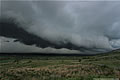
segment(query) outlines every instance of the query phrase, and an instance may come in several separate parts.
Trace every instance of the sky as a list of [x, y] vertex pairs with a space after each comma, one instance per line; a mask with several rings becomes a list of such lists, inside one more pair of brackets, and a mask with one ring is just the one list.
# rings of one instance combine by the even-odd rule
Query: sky
[[[1, 11], [1, 15], [0, 18], [7, 18], [5, 17], [15, 18], [16, 20], [21, 26], [24, 30], [40, 37], [43, 39], [55, 44], [60, 44], [64, 43], [65, 44], [70, 43], [78, 47], [82, 47], [90, 49], [97, 51], [107, 51], [120, 48], [120, 1], [74, 1], [70, 0], [72, 1], [1, 1], [1, 5], [0, 7]], [[69, 48], [64, 48], [59, 50], [63, 52], [63, 53], [67, 51], [63, 49], [65, 49], [69, 50]], [[25, 52], [21, 48], [20, 46], [20, 50], [17, 50], [17, 52]], [[79, 48], [76, 52], [72, 52], [75, 53], [80, 52], [81, 52]], [[46, 50], [42, 52], [49, 52], [50, 51]], [[30, 48], [29, 50], [28, 48], [28, 52], [31, 52]], [[49, 49], [53, 51], [54, 48]], [[7, 52], [11, 52], [8, 50], [7, 48]], [[36, 52], [39, 52], [37, 49]], [[15, 45], [13, 46], [17, 46], [19, 45]], [[34, 48], [31, 50], [35, 50]], [[1, 47], [4, 48], [5, 46]]]
[[[0, 43], [1, 41], [0, 47], [1, 45], [0, 52], [5, 53], [40, 53], [38, 52], [45, 53], [58, 53], [56, 52], [63, 53], [67, 53], [65, 54], [70, 53], [74, 53], [78, 54], [82, 52], [75, 50], [64, 49], [66, 48], [58, 49], [56, 49], [49, 47], [43, 49], [43, 48], [36, 47], [35, 45], [31, 46], [22, 44], [19, 42], [14, 42], [15, 39], [10, 38], [0, 37], [0, 41], [1, 39]], [[8, 41], [10, 42], [7, 42]]]

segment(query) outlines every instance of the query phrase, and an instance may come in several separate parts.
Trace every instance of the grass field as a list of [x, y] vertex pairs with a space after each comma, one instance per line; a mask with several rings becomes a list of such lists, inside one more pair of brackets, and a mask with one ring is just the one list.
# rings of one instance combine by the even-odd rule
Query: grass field
[[107, 54], [98, 55], [94, 56], [29, 56], [11, 55], [12, 56], [2, 55], [0, 57], [0, 80], [93, 80], [93, 78], [120, 78], [120, 52], [118, 51], [112, 51], [111, 53]]

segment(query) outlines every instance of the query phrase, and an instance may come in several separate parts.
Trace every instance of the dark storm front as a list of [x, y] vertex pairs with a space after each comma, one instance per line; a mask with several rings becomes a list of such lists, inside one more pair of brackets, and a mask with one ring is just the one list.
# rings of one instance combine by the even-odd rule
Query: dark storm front
[[[120, 14], [119, 8], [120, 10], [119, 2], [115, 1], [116, 2], [109, 2], [111, 1], [105, 2], [103, 1], [99, 2], [95, 1], [91, 2], [87, 2], [75, 1], [76, 2], [70, 1], [1, 1], [1, 12], [0, 25], [1, 31], [0, 35], [2, 36], [2, 41], [4, 51], [4, 53], [6, 48], [7, 53], [8, 52], [12, 52], [12, 50], [8, 51], [7, 50], [8, 50], [6, 46], [11, 45], [15, 46], [13, 43], [22, 48], [23, 45], [23, 49], [20, 50], [16, 49], [17, 51], [15, 52], [24, 52], [24, 48], [28, 50], [32, 49], [37, 51], [35, 52], [41, 52], [48, 53], [46, 52], [51, 51], [54, 53], [58, 52], [63, 53], [71, 53], [88, 54], [92, 54], [101, 53], [109, 51], [120, 48], [120, 27], [119, 29], [120, 22], [120, 18], [119, 14]], [[7, 39], [10, 40], [13, 38], [17, 40], [13, 41], [8, 42], [10, 43], [5, 42], [6, 39], [4, 38], [3, 37], [8, 37]], [[24, 43], [26, 45], [24, 45], [20, 43]], [[37, 48], [39, 47], [40, 49]]]

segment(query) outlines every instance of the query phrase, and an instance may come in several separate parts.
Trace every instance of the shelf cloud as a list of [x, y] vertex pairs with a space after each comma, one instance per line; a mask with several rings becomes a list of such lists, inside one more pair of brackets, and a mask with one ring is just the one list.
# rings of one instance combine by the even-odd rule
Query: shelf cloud
[[[56, 49], [61, 48], [59, 49], [64, 48], [68, 49], [81, 51], [85, 50], [96, 51], [107, 51], [120, 48], [120, 2], [118, 1], [1, 1], [1, 8], [0, 6], [1, 12], [0, 20], [3, 25], [3, 22], [7, 24], [7, 23], [12, 22], [16, 25], [18, 25], [18, 28], [23, 29], [27, 34], [34, 35], [33, 39], [31, 40], [32, 44], [29, 45], [31, 45], [35, 44], [39, 47], [45, 48], [47, 47], [51, 47]], [[36, 43], [35, 39], [38, 41], [41, 40], [45, 40], [47, 43], [44, 42], [44, 47], [37, 45], [42, 43]], [[16, 34], [21, 34], [22, 35], [21, 31], [16, 32], [18, 33], [14, 32], [10, 35], [6, 37], [8, 37], [19, 38], [15, 36], [14, 37], [11, 35], [15, 34], [18, 36], [20, 36]], [[24, 43], [25, 44], [27, 44], [27, 40], [26, 43], [23, 38], [24, 37], [19, 37], [20, 41]], [[7, 28], [2, 33], [1, 36], [5, 36], [5, 32], [8, 27]], [[38, 37], [37, 39], [35, 38], [34, 37]], [[8, 26], [11, 27], [13, 26]], [[2, 26], [1, 29], [3, 28]], [[16, 30], [18, 29], [13, 29]]]

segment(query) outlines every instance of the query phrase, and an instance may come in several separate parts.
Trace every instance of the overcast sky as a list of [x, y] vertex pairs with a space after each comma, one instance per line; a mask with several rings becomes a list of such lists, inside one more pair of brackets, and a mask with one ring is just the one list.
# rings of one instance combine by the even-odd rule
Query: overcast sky
[[57, 43], [62, 42], [66, 43], [69, 42], [79, 47], [93, 48], [109, 50], [120, 48], [120, 1], [2, 1], [1, 4], [1, 13], [2, 13], [1, 17], [12, 17], [17, 19], [17, 20], [22, 26], [25, 30], [31, 33], [43, 38], [44, 39], [57, 44]]

